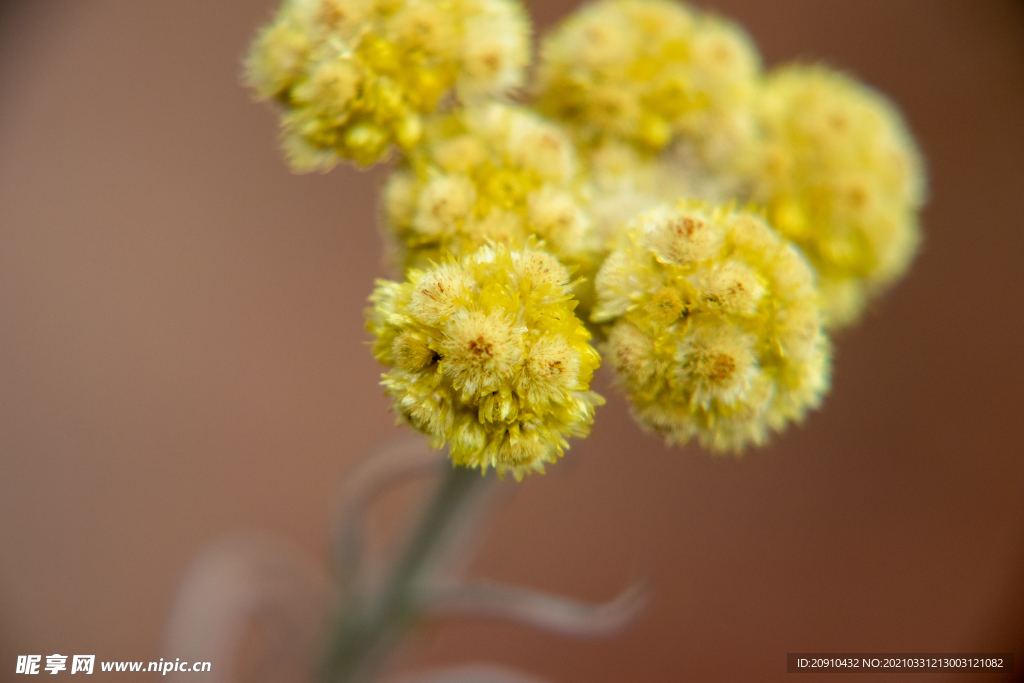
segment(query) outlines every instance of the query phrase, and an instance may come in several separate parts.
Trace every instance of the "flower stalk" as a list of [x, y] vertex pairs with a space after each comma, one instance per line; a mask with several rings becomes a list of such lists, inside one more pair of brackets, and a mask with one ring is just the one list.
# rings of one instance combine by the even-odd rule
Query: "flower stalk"
[[478, 470], [454, 466], [448, 470], [422, 515], [382, 592], [376, 599], [368, 596], [364, 586], [354, 584], [346, 603], [339, 613], [329, 640], [321, 677], [322, 683], [352, 683], [369, 680], [387, 652], [417, 621], [425, 611], [424, 584], [471, 502], [494, 477], [482, 476]]

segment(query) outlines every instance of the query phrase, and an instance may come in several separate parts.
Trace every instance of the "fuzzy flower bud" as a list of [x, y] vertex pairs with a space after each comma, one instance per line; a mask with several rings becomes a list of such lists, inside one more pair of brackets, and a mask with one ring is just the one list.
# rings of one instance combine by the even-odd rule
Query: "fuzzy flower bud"
[[590, 288], [602, 255], [591, 229], [587, 188], [581, 176], [574, 145], [563, 131], [524, 107], [494, 103], [435, 118], [428, 123], [422, 143], [412, 150], [404, 164], [390, 176], [384, 192], [384, 213], [388, 230], [405, 266], [422, 268], [441, 261], [449, 253], [458, 257], [492, 241], [522, 248], [531, 237], [543, 239], [545, 247], [587, 279]]
[[683, 443], [696, 435], [704, 446], [717, 450], [739, 450], [749, 443], [763, 444], [770, 429], [777, 430], [819, 404], [829, 382], [829, 342], [822, 328], [818, 294], [811, 269], [802, 255], [754, 214], [692, 202], [662, 205], [635, 218], [599, 271], [594, 321], [608, 325], [607, 355], [634, 407], [634, 413], [643, 425], [664, 435], [669, 443]]
[[510, 471], [518, 480], [556, 460], [568, 446], [566, 437], [587, 435], [595, 407], [604, 401], [588, 389], [591, 377], [600, 360], [588, 342], [590, 334], [574, 314], [568, 271], [549, 253], [529, 248], [515, 251], [495, 244], [425, 270], [411, 269], [405, 282], [379, 281], [371, 299], [368, 328], [375, 336], [374, 352], [379, 361], [391, 368], [382, 380], [400, 418], [428, 436], [436, 449], [448, 441], [454, 464], [485, 469], [493, 466], [501, 476]]
[[261, 99], [277, 99], [285, 108], [282, 143], [295, 170], [327, 169], [343, 158], [365, 166], [385, 158], [395, 144], [406, 150], [416, 144], [422, 134], [423, 115], [434, 111], [443, 97], [454, 89], [463, 101], [504, 93], [519, 86], [529, 57], [529, 24], [517, 0], [285, 0], [273, 21], [259, 33], [247, 61], [246, 80]]
[[742, 150], [753, 129], [749, 112], [758, 84], [760, 61], [755, 48], [739, 27], [713, 16], [697, 12], [672, 0], [599, 0], [573, 15], [544, 41], [539, 76], [540, 86], [539, 109], [572, 125], [586, 143], [597, 144], [610, 137], [626, 140], [645, 152], [657, 152], [679, 143], [694, 147], [700, 156], [718, 165]]
[[769, 76], [759, 102], [758, 113], [764, 136], [763, 158], [755, 182], [755, 199], [767, 207], [771, 225], [802, 248], [819, 272], [827, 323], [834, 328], [845, 325], [859, 317], [867, 297], [900, 278], [915, 254], [920, 238], [916, 215], [923, 202], [925, 185], [921, 159], [897, 109], [880, 94], [844, 75], [824, 67], [789, 66]]

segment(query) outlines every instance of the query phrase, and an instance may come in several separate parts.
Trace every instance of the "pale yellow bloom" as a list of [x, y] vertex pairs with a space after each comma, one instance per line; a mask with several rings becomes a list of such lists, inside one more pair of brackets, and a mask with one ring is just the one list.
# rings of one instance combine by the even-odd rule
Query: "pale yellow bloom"
[[755, 176], [755, 199], [767, 206], [770, 222], [785, 236], [798, 244], [819, 271], [827, 322], [836, 328], [857, 319], [869, 297], [903, 275], [914, 255], [920, 238], [916, 214], [924, 201], [924, 178], [921, 159], [897, 109], [879, 93], [840, 73], [818, 66], [789, 66], [770, 75], [760, 98], [758, 113], [764, 136], [763, 160]]
[[560, 128], [522, 106], [493, 103], [434, 118], [426, 125], [424, 138], [386, 183], [384, 198], [387, 228], [404, 266], [422, 268], [442, 261], [448, 253], [458, 257], [492, 241], [520, 248], [536, 237], [565, 264], [575, 269], [574, 276], [584, 279], [579, 294], [592, 290], [593, 279], [602, 256], [602, 242], [593, 232], [588, 209], [591, 193], [580, 171], [574, 144]]
[[436, 110], [443, 98], [453, 91], [465, 102], [509, 92], [520, 86], [529, 56], [529, 24], [517, 0], [285, 0], [273, 21], [257, 36], [247, 62], [247, 80], [261, 99], [275, 98], [285, 107], [282, 144], [295, 170], [328, 169], [341, 158], [367, 165], [385, 158], [395, 144], [407, 150], [422, 136], [423, 116]]
[[819, 300], [812, 269], [802, 255], [755, 214], [691, 201], [657, 207], [639, 216], [628, 226], [596, 278], [598, 302], [592, 319], [608, 326], [607, 354], [642, 424], [664, 435], [669, 443], [683, 443], [693, 437], [714, 450], [739, 450], [751, 443], [762, 444], [770, 430], [777, 430], [819, 404], [829, 382], [829, 343], [822, 327]]
[[740, 28], [718, 17], [698, 12], [672, 0], [598, 0], [575, 13], [544, 41], [539, 72], [539, 109], [572, 125], [586, 145], [600, 144], [610, 138], [623, 140], [650, 154], [672, 147], [684, 147], [713, 168], [732, 166], [753, 135], [750, 106], [756, 93], [761, 65], [756, 49]]
[[532, 248], [512, 250], [495, 244], [425, 270], [411, 269], [405, 282], [377, 281], [367, 327], [375, 336], [374, 354], [391, 369], [382, 379], [401, 419], [428, 435], [437, 449], [448, 440], [453, 461], [459, 465], [512, 473], [518, 479], [531, 472], [543, 471], [545, 463], [554, 462], [568, 446], [566, 437], [587, 435], [595, 407], [604, 401], [588, 389], [591, 377], [599, 362], [598, 354], [588, 342], [590, 334], [576, 316], [566, 268], [552, 254]]

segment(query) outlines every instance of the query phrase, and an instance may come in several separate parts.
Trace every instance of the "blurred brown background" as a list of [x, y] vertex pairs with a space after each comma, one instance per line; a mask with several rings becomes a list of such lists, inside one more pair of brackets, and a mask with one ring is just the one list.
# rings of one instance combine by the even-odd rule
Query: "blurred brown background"
[[[8, 4], [0, 21], [0, 680], [12, 680], [17, 654], [96, 653], [99, 659], [156, 660], [174, 590], [194, 555], [225, 532], [263, 528], [325, 557], [328, 505], [339, 480], [372, 447], [399, 434], [377, 382], [380, 370], [367, 349], [362, 312], [374, 277], [385, 274], [374, 212], [382, 171], [293, 176], [278, 157], [276, 116], [239, 86], [240, 58], [276, 0], [94, 0]], [[1024, 663], [1024, 279], [1018, 270], [1024, 251], [1024, 11], [1018, 3], [989, 0], [723, 0], [706, 4], [746, 25], [770, 65], [798, 57], [826, 60], [884, 90], [902, 105], [930, 163], [931, 201], [922, 218], [927, 239], [912, 272], [861, 325], [838, 340], [833, 390], [823, 410], [745, 459], [714, 458], [695, 447], [670, 451], [635, 427], [604, 376], [598, 386], [608, 397], [591, 439], [574, 444], [570, 459], [525, 483], [488, 533], [474, 573], [600, 601], [639, 575], [651, 578], [655, 601], [631, 630], [609, 641], [581, 641], [494, 622], [449, 619], [425, 631], [403, 660], [411, 666], [492, 659], [563, 682], [782, 680], [787, 651], [1016, 652], [1018, 672]], [[532, 10], [541, 28], [565, 14], [573, 3], [535, 1]], [[956, 676], [920, 675], [909, 680], [953, 680]]]

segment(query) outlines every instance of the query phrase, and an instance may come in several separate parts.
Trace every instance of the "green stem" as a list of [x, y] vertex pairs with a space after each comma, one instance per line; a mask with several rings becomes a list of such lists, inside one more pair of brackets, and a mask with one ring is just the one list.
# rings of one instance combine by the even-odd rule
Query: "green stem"
[[414, 531], [377, 604], [367, 604], [362, 593], [355, 591], [340, 614], [335, 626], [323, 672], [323, 683], [353, 683], [364, 680], [386, 653], [422, 615], [421, 582], [473, 494], [486, 481], [478, 470], [462, 467], [452, 467], [439, 486], [433, 499], [425, 510], [418, 527]]

